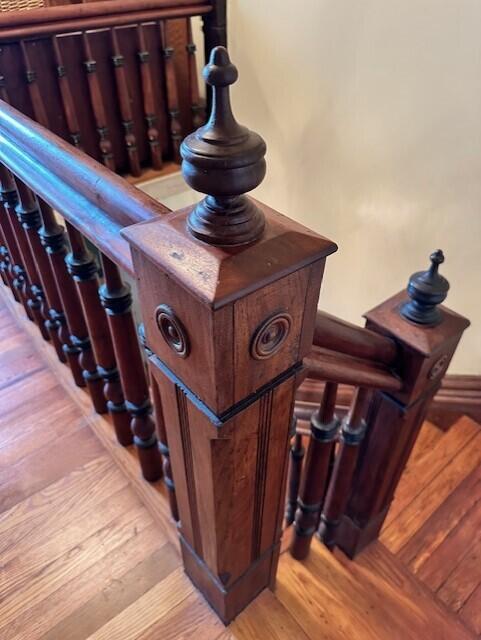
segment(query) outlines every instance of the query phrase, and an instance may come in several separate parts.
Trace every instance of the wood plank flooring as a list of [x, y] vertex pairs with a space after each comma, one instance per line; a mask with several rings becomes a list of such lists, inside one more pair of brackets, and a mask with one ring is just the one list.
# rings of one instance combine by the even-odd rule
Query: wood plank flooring
[[[328, 639], [471, 640], [480, 632], [481, 591], [474, 566], [480, 546], [475, 531], [480, 516], [477, 495], [480, 483], [477, 427], [470, 422], [445, 435], [427, 424], [410, 463], [418, 465], [440, 447], [444, 457], [435, 475], [420, 468], [425, 486], [420, 487], [412, 469], [399, 495], [403, 502], [385, 529], [386, 545], [376, 542], [354, 563], [314, 542], [311, 555], [303, 564], [282, 553], [275, 592], [265, 591], [226, 629], [183, 573], [174, 527], [168, 516], [168, 507], [161, 483], [150, 485], [141, 480], [133, 450], [120, 448], [115, 441], [109, 421], [93, 413], [87, 394], [74, 386], [67, 368], [56, 361], [52, 348], [37, 337], [36, 328], [21, 315], [7, 292], [0, 296], [0, 640], [288, 640]], [[438, 573], [445, 552], [455, 565], [448, 575]], [[435, 506], [426, 510], [426, 518], [434, 520], [431, 528], [422, 517], [426, 494], [433, 497]], [[451, 455], [442, 439], [449, 436], [459, 450]], [[442, 475], [450, 487], [436, 498]], [[463, 543], [467, 553], [460, 557], [452, 550]], [[471, 533], [472, 544], [465, 546], [465, 526]], [[431, 579], [439, 587], [433, 595]], [[420, 573], [423, 566], [429, 581]]]

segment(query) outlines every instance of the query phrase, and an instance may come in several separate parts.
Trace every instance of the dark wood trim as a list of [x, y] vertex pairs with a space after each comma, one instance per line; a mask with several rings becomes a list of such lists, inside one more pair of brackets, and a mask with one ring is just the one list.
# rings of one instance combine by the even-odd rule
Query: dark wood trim
[[[443, 430], [447, 430], [461, 415], [467, 415], [481, 423], [481, 375], [448, 374], [445, 377], [428, 410], [427, 419]], [[301, 386], [296, 394], [295, 412], [298, 418], [298, 430], [306, 434], [310, 433], [309, 423], [311, 415], [318, 407], [325, 383], [321, 381], [308, 378]], [[344, 415], [347, 411], [353, 395], [354, 388], [350, 386], [339, 384], [336, 406], [339, 414]]]

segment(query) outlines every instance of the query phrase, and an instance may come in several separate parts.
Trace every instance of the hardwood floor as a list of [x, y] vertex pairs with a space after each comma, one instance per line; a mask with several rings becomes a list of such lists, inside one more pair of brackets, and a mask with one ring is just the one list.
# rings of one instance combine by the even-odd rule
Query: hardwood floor
[[481, 442], [478, 425], [465, 418], [445, 435], [426, 423], [381, 539], [352, 563], [340, 553], [331, 554], [316, 540], [308, 560], [299, 564], [286, 553], [282, 554], [275, 593], [265, 590], [226, 630], [183, 573], [176, 536], [161, 483], [150, 485], [141, 480], [133, 450], [116, 445], [109, 421], [94, 414], [85, 393], [75, 387], [65, 366], [57, 362], [50, 346], [37, 339], [35, 326], [17, 314], [8, 292], [0, 292], [0, 639], [7, 640], [180, 640], [190, 638], [201, 640], [416, 639], [471, 639], [481, 632], [480, 502]]

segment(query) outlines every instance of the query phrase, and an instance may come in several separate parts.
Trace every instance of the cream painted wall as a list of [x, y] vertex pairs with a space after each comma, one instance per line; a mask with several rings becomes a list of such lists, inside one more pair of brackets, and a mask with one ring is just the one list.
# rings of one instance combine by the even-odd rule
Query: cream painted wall
[[427, 265], [430, 250], [443, 247], [447, 258], [442, 270], [451, 282], [448, 305], [472, 320], [450, 372], [481, 374], [481, 36], [481, 1], [471, 0], [229, 0], [229, 51], [241, 74], [232, 96], [238, 120], [262, 134], [268, 144], [268, 174], [255, 196], [339, 243], [339, 252], [328, 259], [320, 307], [359, 324], [362, 313], [404, 286], [410, 273]]

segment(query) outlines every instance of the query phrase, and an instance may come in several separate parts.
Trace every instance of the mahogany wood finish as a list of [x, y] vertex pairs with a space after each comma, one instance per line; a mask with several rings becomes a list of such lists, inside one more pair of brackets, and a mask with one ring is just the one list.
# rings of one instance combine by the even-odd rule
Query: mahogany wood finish
[[81, 235], [71, 224], [67, 223], [67, 231], [70, 242], [71, 250], [66, 259], [69, 272], [76, 282], [90, 337], [94, 354], [98, 367], [98, 371], [104, 382], [104, 393], [107, 400], [107, 408], [111, 416], [119, 443], [126, 446], [132, 443], [132, 434], [130, 428], [130, 420], [126, 407], [107, 318], [99, 297], [98, 267], [94, 258], [87, 248]]
[[201, 105], [199, 91], [196, 56], [196, 46], [193, 40], [191, 20], [187, 19], [187, 43], [186, 48], [188, 55], [188, 74], [192, 116], [193, 129], [198, 129], [205, 121], [205, 114], [203, 106]]
[[[333, 469], [322, 510], [319, 531], [319, 537], [329, 549], [335, 548], [336, 540], [336, 533], [347, 504], [351, 491], [352, 482], [359, 453], [359, 446], [364, 437], [367, 425], [364, 417], [366, 412], [369, 392], [366, 388], [358, 387], [349, 413], [343, 421], [341, 427], [340, 442]], [[334, 408], [335, 404], [333, 401], [330, 405], [330, 413]]]
[[142, 85], [144, 114], [147, 127], [147, 137], [150, 149], [152, 167], [157, 170], [162, 169], [162, 152], [159, 140], [159, 132], [157, 126], [157, 118], [155, 111], [152, 71], [151, 67], [150, 54], [147, 45], [144, 28], [143, 24], [138, 24], [136, 28], [138, 47], [137, 55], [139, 61]]
[[[22, 263], [24, 267], [29, 280], [24, 282], [24, 289], [29, 309], [44, 339], [49, 341], [50, 335], [46, 322], [49, 318], [36, 262], [28, 240], [28, 235], [32, 229], [35, 234], [39, 227], [35, 212], [26, 211], [22, 204], [22, 200], [17, 195], [15, 191], [15, 184], [11, 175], [4, 168], [0, 173], [3, 187], [10, 191], [10, 195], [5, 197], [5, 213], [16, 214], [17, 221], [10, 217], [10, 226], [11, 232], [10, 241], [17, 245]], [[12, 206], [8, 204], [9, 199]]]
[[[159, 387], [152, 372], [150, 378], [155, 415], [155, 419], [159, 443], [159, 449], [162, 456], [162, 469], [164, 482], [167, 488], [171, 514], [174, 521], [179, 522], [179, 514], [175, 490], [175, 486], [172, 473], [170, 458], [170, 452], [168, 444]], [[149, 362], [149, 372], [153, 368]]]
[[324, 391], [319, 411], [311, 417], [311, 435], [308, 447], [301, 489], [299, 494], [294, 536], [291, 547], [291, 553], [295, 559], [304, 559], [308, 553], [312, 537], [316, 531], [329, 477], [330, 464], [334, 449], [334, 445], [339, 430], [340, 422], [335, 415], [337, 383], [327, 382]]
[[[294, 394], [302, 373], [302, 360], [311, 347], [317, 301], [326, 256], [336, 250], [336, 245], [259, 204], [266, 221], [264, 235], [249, 245], [222, 247], [199, 241], [187, 227], [193, 207], [122, 231], [132, 245], [147, 343], [154, 354], [149, 358], [152, 374], [159, 389], [180, 518], [180, 538], [185, 570], [225, 623], [233, 619], [264, 587], [273, 586], [279, 553]], [[238, 186], [248, 184], [251, 158], [246, 150], [239, 154]], [[219, 64], [220, 77], [230, 68], [226, 52], [215, 50], [211, 60]], [[217, 157], [208, 179], [217, 184], [222, 173]], [[227, 104], [219, 100], [212, 108], [225, 118]], [[194, 179], [195, 166], [186, 162], [185, 170]], [[230, 166], [229, 147], [221, 152]]]
[[[41, 201], [40, 203], [43, 225], [41, 232], [41, 236], [48, 255], [61, 300], [65, 315], [70, 338], [70, 343], [65, 351], [71, 365], [80, 367], [80, 371], [75, 378], [78, 386], [87, 385], [95, 410], [99, 413], [105, 413], [107, 409], [105, 397], [103, 393], [103, 381], [97, 370], [97, 366], [93, 354], [83, 311], [75, 284], [67, 270], [66, 259], [68, 248], [65, 230], [57, 221], [52, 210], [46, 203]], [[34, 201], [30, 194], [29, 204], [33, 209]], [[74, 361], [76, 357], [79, 365]]]
[[99, 146], [102, 160], [106, 167], [115, 172], [115, 164], [114, 157], [112, 153], [112, 144], [109, 138], [109, 133], [106, 121], [106, 113], [103, 100], [103, 96], [97, 72], [97, 62], [93, 57], [89, 33], [84, 31], [82, 34], [82, 40], [84, 59], [84, 67], [87, 77], [91, 105], [95, 120], [97, 132], [99, 137]]
[[176, 161], [180, 161], [180, 145], [182, 138], [181, 129], [178, 93], [177, 80], [175, 70], [175, 62], [174, 58], [175, 52], [175, 48], [170, 45], [168, 23], [161, 21], [159, 24], [159, 36], [161, 49], [164, 61], [166, 84], [166, 95], [168, 107], [170, 132], [173, 154]]
[[104, 283], [100, 289], [100, 299], [106, 311], [117, 363], [128, 410], [131, 416], [130, 428], [136, 446], [143, 475], [146, 480], [155, 481], [161, 477], [162, 466], [155, 430], [145, 368], [141, 354], [135, 326], [131, 312], [132, 298], [129, 286], [123, 282], [118, 267], [109, 259], [102, 255]]
[[112, 60], [115, 75], [118, 99], [125, 135], [125, 143], [129, 159], [130, 172], [133, 176], [137, 176], [141, 175], [141, 171], [135, 135], [133, 129], [133, 116], [131, 106], [131, 99], [125, 68], [125, 59], [121, 52], [116, 28], [112, 28], [110, 31], [112, 51], [113, 51]]
[[[175, 159], [181, 139], [197, 125], [202, 106], [198, 98], [195, 60], [190, 33], [190, 17], [213, 12], [211, 2], [146, 0], [135, 2], [102, 1], [25, 11], [8, 11], [8, 21], [0, 17], [0, 63], [4, 74], [3, 81], [8, 90], [13, 105], [77, 146], [81, 143], [87, 153], [121, 173], [130, 172], [139, 177], [142, 168], [160, 170], [163, 158], [168, 161]], [[160, 41], [158, 23], [164, 25], [165, 39]], [[164, 61], [163, 48], [176, 54]], [[112, 58], [119, 62], [122, 66], [112, 66]]]
[[408, 298], [406, 292], [401, 292], [366, 314], [368, 329], [389, 336], [398, 342], [400, 353], [400, 369], [404, 382], [401, 390], [389, 393], [378, 391], [374, 394], [368, 418], [368, 434], [361, 446], [360, 459], [353, 482], [353, 488], [342, 524], [338, 530], [337, 543], [352, 558], [378, 535], [401, 475], [415, 442], [429, 405], [440, 384], [462, 334], [469, 325], [468, 320], [441, 306], [442, 321], [434, 327], [416, 324], [403, 318], [398, 311]]
[[294, 434], [291, 439], [291, 443], [289, 455], [288, 484], [286, 509], [285, 520], [285, 526], [288, 527], [294, 522], [295, 514], [297, 507], [297, 502], [305, 453], [302, 434], [296, 432], [296, 420], [294, 416], [293, 425]]
[[356, 358], [368, 360], [386, 365], [391, 365], [395, 363], [397, 356], [397, 349], [396, 342], [390, 338], [349, 323], [323, 311], [317, 311], [313, 344], [319, 347], [351, 356]]

